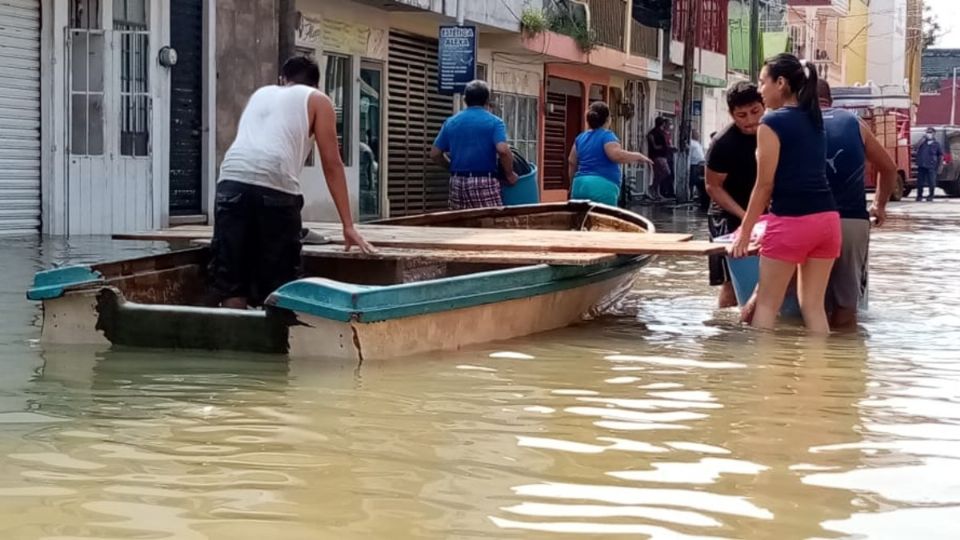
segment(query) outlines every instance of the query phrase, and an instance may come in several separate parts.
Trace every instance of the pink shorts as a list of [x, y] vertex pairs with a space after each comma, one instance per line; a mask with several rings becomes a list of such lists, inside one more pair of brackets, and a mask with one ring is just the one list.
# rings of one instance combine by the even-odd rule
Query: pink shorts
[[760, 256], [797, 264], [805, 264], [809, 258], [822, 259], [835, 259], [840, 256], [842, 244], [841, 222], [839, 212], [831, 211], [802, 216], [791, 217], [770, 215], [766, 216], [766, 229], [761, 240]]

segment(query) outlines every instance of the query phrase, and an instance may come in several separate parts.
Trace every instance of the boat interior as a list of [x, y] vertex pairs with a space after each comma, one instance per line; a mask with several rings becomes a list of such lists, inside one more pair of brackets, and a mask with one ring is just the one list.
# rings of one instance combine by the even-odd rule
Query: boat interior
[[[375, 254], [345, 253], [341, 244], [304, 245], [303, 256], [303, 277], [317, 277], [358, 285], [394, 285], [539, 264], [561, 264], [585, 266], [615, 260], [616, 256], [609, 254], [564, 254], [484, 251], [475, 252], [446, 249], [381, 249]], [[97, 289], [105, 284], [118, 290], [126, 300], [146, 304], [205, 306], [212, 305], [208, 290], [207, 267], [210, 257], [209, 246], [197, 247], [196, 243], [181, 241], [170, 253], [96, 265], [92, 268], [103, 277], [105, 283], [97, 283]], [[441, 213], [384, 220], [377, 224], [390, 225], [541, 230], [595, 230], [644, 233], [653, 230], [652, 224], [637, 215], [614, 208], [573, 202], [531, 207], [513, 207]]]

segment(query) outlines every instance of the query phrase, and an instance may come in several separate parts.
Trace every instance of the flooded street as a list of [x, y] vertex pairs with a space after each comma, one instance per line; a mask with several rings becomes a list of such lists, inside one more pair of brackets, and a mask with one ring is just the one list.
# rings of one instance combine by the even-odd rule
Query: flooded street
[[[715, 310], [715, 291], [707, 285], [705, 260], [663, 259], [648, 268], [618, 313], [562, 331], [450, 353], [356, 365], [226, 353], [40, 348], [37, 306], [23, 298], [35, 270], [57, 263], [93, 261], [164, 250], [163, 244], [22, 239], [0, 241], [0, 374], [0, 539], [149, 539], [592, 538], [617, 534], [633, 538], [873, 538], [960, 539], [960, 389], [960, 200], [929, 203], [894, 203], [891, 223], [874, 235], [869, 310], [859, 334], [814, 340], [789, 325], [774, 337], [740, 328], [736, 312]], [[706, 221], [690, 211], [655, 216], [662, 231], [691, 231], [705, 237]]]

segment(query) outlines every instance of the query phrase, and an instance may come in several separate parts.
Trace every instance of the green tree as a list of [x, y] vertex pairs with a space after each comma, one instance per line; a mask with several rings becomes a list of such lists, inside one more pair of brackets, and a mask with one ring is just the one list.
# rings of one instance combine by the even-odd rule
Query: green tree
[[943, 34], [943, 30], [940, 24], [938, 16], [932, 10], [929, 5], [925, 4], [923, 8], [922, 29], [922, 48], [925, 50], [934, 46]]

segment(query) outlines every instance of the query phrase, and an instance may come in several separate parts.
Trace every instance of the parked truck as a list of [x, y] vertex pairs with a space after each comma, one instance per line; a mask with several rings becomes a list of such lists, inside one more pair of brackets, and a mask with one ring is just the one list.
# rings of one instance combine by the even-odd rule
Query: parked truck
[[[898, 201], [916, 187], [915, 175], [912, 170], [911, 121], [911, 102], [906, 87], [880, 88], [874, 85], [849, 87], [836, 87], [832, 89], [834, 107], [850, 110], [859, 116], [871, 130], [897, 165], [897, 184], [892, 195], [891, 200]], [[868, 162], [865, 174], [865, 184], [869, 192], [876, 189], [878, 173]]]

